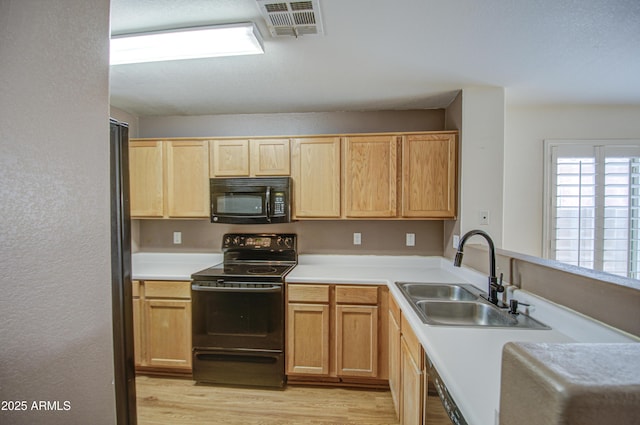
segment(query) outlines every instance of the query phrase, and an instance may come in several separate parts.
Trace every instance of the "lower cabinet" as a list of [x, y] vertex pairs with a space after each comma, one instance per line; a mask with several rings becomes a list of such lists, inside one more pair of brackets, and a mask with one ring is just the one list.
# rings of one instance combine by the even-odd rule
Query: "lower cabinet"
[[417, 337], [410, 326], [393, 297], [389, 297], [389, 385], [396, 412], [402, 425], [446, 425], [451, 423], [429, 378], [425, 358], [425, 352]]
[[401, 368], [402, 398], [400, 416], [401, 425], [421, 425], [423, 422], [424, 395], [423, 368], [424, 357], [422, 348], [406, 321], [402, 320], [401, 329]]
[[388, 378], [388, 338], [387, 313], [388, 289], [384, 286], [324, 284], [320, 285], [302, 284], [288, 284], [287, 289], [287, 345], [286, 350], [288, 382], [303, 382], [318, 381], [386, 386]]
[[142, 281], [134, 283], [133, 311], [134, 317], [134, 351], [136, 370], [143, 372], [155, 372], [187, 374], [191, 372], [191, 305], [190, 282], [186, 281]]
[[400, 404], [402, 400], [401, 359], [402, 352], [401, 347], [401, 333], [400, 320], [401, 314], [398, 306], [393, 297], [389, 297], [389, 312], [388, 317], [389, 327], [389, 385], [395, 410], [399, 419], [401, 408]]

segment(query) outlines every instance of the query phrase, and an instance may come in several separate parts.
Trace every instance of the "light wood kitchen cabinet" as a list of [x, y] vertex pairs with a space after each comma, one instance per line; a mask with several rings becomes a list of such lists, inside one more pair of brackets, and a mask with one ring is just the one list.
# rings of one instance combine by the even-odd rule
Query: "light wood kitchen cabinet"
[[207, 141], [168, 141], [167, 146], [167, 190], [168, 214], [170, 218], [179, 217], [183, 218], [188, 217], [192, 218], [209, 217], [210, 213], [209, 198], [209, 164], [208, 159], [209, 149]]
[[335, 334], [336, 348], [336, 363], [338, 376], [348, 376], [376, 378], [378, 374], [378, 287], [346, 286], [339, 285], [335, 288], [336, 318], [336, 330]]
[[134, 140], [130, 141], [130, 174], [131, 218], [209, 218], [209, 177], [208, 142], [200, 140], [161, 141]]
[[424, 384], [424, 351], [417, 337], [411, 328], [405, 316], [401, 314], [401, 372], [402, 398], [400, 415], [401, 425], [422, 425], [423, 421], [425, 399]]
[[136, 370], [148, 372], [175, 373], [190, 373], [192, 364], [191, 349], [191, 316], [190, 281], [139, 281], [137, 287], [138, 296], [134, 296], [134, 348], [136, 363]]
[[239, 140], [231, 139], [229, 140], [214, 140], [210, 141], [210, 176], [214, 177], [249, 176], [249, 140]]
[[330, 320], [329, 293], [330, 287], [326, 285], [288, 285], [287, 323], [287, 351], [286, 355], [287, 365], [287, 373], [318, 375], [329, 375], [330, 339]]
[[130, 194], [130, 213], [132, 217], [162, 217], [164, 214], [164, 185], [163, 181], [164, 171], [164, 147], [162, 141], [136, 141], [132, 140], [129, 144]]
[[422, 425], [423, 409], [423, 372], [420, 364], [412, 355], [406, 339], [402, 336], [401, 341], [401, 364], [402, 373], [401, 377], [402, 383], [402, 399], [400, 416], [402, 425]]
[[313, 137], [311, 138], [298, 138], [292, 139], [292, 155], [291, 162], [294, 187], [294, 218], [339, 218], [341, 214], [341, 160], [340, 137]]
[[[429, 377], [426, 371], [425, 351], [411, 327], [408, 321], [393, 298], [389, 299], [389, 361], [390, 365], [389, 378], [389, 384], [394, 402], [394, 407], [402, 425], [444, 425], [450, 423], [447, 415], [442, 407], [437, 395], [428, 397]], [[428, 401], [432, 404], [427, 412]]]
[[398, 208], [398, 145], [398, 137], [394, 135], [373, 135], [369, 136], [355, 136], [345, 137], [343, 141], [344, 151], [344, 199], [345, 217], [350, 218], [383, 217], [396, 217]]
[[457, 212], [456, 208], [457, 200], [457, 143], [456, 132], [404, 135], [402, 139], [402, 217], [447, 218], [455, 218]]
[[209, 218], [209, 177], [234, 177], [291, 176], [293, 181], [293, 219], [454, 219], [457, 214], [457, 154], [458, 144], [456, 131], [433, 132], [350, 134], [290, 138], [198, 139], [171, 139], [160, 141], [145, 139], [132, 139], [130, 144], [131, 182], [131, 214], [133, 218]]
[[252, 139], [250, 142], [250, 166], [251, 174], [255, 176], [290, 176], [290, 143], [289, 139]]
[[286, 353], [289, 382], [340, 382], [348, 384], [365, 383], [372, 385], [382, 385], [388, 378], [388, 346], [386, 318], [388, 292], [386, 286], [321, 284], [323, 285], [299, 284], [288, 284], [287, 331], [287, 342]]
[[210, 141], [210, 177], [286, 176], [290, 175], [290, 143], [288, 138], [280, 138], [278, 139], [223, 139]]
[[401, 372], [401, 331], [400, 324], [401, 312], [394, 298], [389, 296], [389, 312], [388, 316], [389, 326], [389, 385], [395, 410], [398, 417], [400, 410], [400, 403], [402, 399]]

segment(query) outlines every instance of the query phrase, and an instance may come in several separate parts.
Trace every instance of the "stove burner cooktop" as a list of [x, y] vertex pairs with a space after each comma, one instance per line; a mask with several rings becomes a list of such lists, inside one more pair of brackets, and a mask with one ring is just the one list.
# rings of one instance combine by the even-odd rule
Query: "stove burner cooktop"
[[219, 264], [210, 268], [202, 270], [192, 275], [192, 279], [198, 280], [217, 279], [244, 279], [257, 280], [262, 278], [281, 279], [292, 269], [294, 265], [276, 265], [254, 264]]
[[223, 257], [223, 262], [207, 269], [192, 274], [192, 279], [201, 281], [214, 280], [253, 282], [261, 281], [272, 282], [283, 282], [286, 275], [297, 263], [296, 234], [238, 234], [224, 234], [222, 247]]
[[246, 270], [247, 274], [257, 275], [272, 274], [276, 272], [278, 270], [274, 267], [251, 267]]

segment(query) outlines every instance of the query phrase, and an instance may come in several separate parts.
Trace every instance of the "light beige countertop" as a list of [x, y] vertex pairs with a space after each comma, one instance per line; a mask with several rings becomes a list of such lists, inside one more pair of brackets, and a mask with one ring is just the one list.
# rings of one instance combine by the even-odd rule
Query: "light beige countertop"
[[179, 253], [153, 253], [143, 252], [132, 254], [132, 280], [180, 280], [187, 281], [191, 280], [191, 274], [222, 262], [222, 254]]

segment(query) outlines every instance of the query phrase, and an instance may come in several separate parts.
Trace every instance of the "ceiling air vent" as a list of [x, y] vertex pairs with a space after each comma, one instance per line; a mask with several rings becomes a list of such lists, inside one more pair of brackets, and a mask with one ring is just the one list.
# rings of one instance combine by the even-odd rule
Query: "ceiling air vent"
[[265, 18], [268, 29], [273, 37], [287, 36], [292, 36], [296, 37], [304, 35], [322, 35], [323, 31], [322, 22], [319, 9], [319, 0], [300, 1], [256, 0], [262, 15]]

